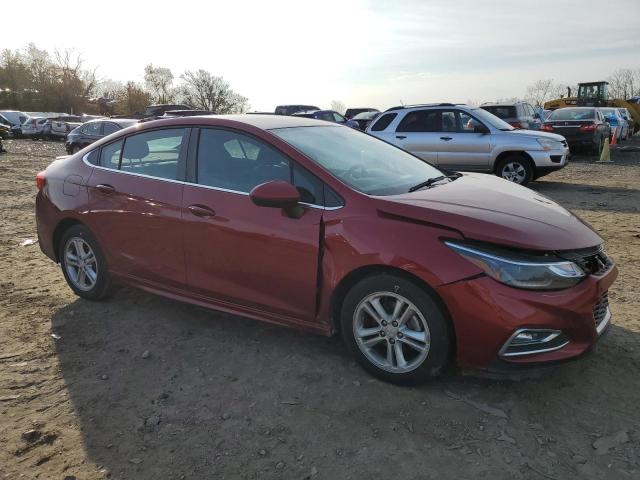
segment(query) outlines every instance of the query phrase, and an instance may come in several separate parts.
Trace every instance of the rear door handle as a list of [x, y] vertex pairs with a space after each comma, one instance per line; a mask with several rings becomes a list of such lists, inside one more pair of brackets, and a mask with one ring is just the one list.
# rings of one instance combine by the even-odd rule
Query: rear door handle
[[188, 210], [194, 215], [200, 217], [212, 217], [216, 215], [215, 211], [208, 207], [201, 205], [190, 205], [189, 207], [188, 205]]
[[445, 137], [440, 137], [441, 140], [448, 141], [452, 140], [452, 137], [444, 136]]
[[406, 139], [406, 136], [396, 136], [396, 139]]
[[111, 194], [115, 192], [115, 188], [113, 186], [106, 184], [97, 184], [95, 188], [99, 191], [105, 194]]

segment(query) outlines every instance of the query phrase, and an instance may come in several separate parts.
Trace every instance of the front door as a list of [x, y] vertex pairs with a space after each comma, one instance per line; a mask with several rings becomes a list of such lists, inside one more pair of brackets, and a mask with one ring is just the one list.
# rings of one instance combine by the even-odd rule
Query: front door
[[239, 132], [224, 129], [202, 128], [199, 134], [194, 183], [185, 185], [183, 202], [185, 259], [187, 270], [187, 280], [191, 290], [220, 302], [258, 309], [303, 320], [312, 320], [315, 315], [320, 229], [323, 209], [305, 205], [301, 218], [291, 218], [283, 209], [260, 207], [253, 204], [248, 194], [254, 186], [270, 180], [293, 181], [293, 161], [260, 140]]
[[181, 212], [184, 183], [179, 181], [186, 154], [186, 129], [174, 128], [142, 132], [105, 145], [101, 149], [97, 165], [88, 181], [91, 211], [89, 228], [95, 233], [107, 257], [110, 270], [117, 274], [166, 286], [184, 287], [186, 283], [182, 239], [182, 223]]
[[476, 133], [473, 128], [481, 122], [465, 112], [458, 110], [442, 110], [440, 130], [438, 137], [439, 145], [437, 159], [438, 166], [450, 170], [486, 171], [489, 167], [491, 150], [491, 133]]

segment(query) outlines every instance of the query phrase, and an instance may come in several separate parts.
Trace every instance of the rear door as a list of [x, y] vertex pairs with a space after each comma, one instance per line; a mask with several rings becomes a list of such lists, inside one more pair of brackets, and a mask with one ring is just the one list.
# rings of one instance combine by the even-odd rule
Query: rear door
[[479, 133], [474, 132], [475, 126], [482, 123], [474, 117], [464, 111], [452, 109], [441, 111], [441, 127], [438, 135], [438, 149], [437, 162], [439, 166], [447, 169], [456, 170], [485, 171], [489, 169], [489, 162], [491, 151], [491, 134]]
[[384, 138], [388, 141], [433, 164], [437, 164], [439, 149], [442, 147], [440, 139], [441, 110], [434, 109], [414, 110], [407, 113], [397, 126], [395, 133], [391, 138]]
[[185, 287], [185, 277], [181, 213], [188, 128], [170, 128], [141, 132], [105, 145], [101, 148], [98, 163], [88, 182], [91, 212], [87, 217], [94, 232], [107, 253], [110, 270], [128, 278], [145, 281], [153, 286], [167, 287]]
[[[314, 187], [318, 183], [309, 180], [309, 175], [286, 156], [261, 140], [238, 131], [213, 128], [201, 128], [193, 152], [194, 167], [190, 181], [185, 187], [183, 202], [185, 255], [188, 285], [192, 291], [221, 303], [229, 303], [249, 309], [256, 309], [301, 320], [311, 320], [315, 317], [320, 230], [322, 215], [322, 188]], [[258, 207], [250, 199], [249, 192], [257, 185], [270, 180], [284, 180], [298, 184], [304, 203], [302, 217], [293, 218], [281, 209]]]

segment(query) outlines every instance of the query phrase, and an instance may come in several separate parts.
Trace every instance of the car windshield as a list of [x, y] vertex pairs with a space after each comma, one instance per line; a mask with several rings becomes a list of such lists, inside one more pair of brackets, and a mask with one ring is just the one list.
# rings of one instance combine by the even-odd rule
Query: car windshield
[[374, 112], [368, 111], [370, 112], [363, 112], [358, 114], [353, 117], [351, 117], [355, 120], [365, 120], [370, 119], [376, 116], [379, 112]]
[[470, 113], [476, 117], [482, 122], [491, 126], [499, 130], [506, 131], [515, 130], [515, 128], [495, 115], [481, 108], [470, 108]]
[[296, 127], [276, 129], [270, 131], [303, 153], [346, 184], [363, 193], [374, 195], [393, 195], [408, 192], [410, 188], [429, 179], [443, 176], [442, 172], [424, 161], [402, 150], [376, 138], [348, 127], [338, 126], [316, 126], [312, 127]]
[[595, 118], [595, 109], [589, 109], [587, 108], [583, 109], [563, 108], [552, 112], [547, 119], [551, 121], [556, 120], [590, 120]]

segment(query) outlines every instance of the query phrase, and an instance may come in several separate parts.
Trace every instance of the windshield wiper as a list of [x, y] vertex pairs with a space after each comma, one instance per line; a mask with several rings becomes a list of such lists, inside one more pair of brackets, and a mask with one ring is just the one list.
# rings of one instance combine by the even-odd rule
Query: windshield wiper
[[414, 186], [409, 189], [409, 192], [413, 192], [419, 190], [419, 189], [428, 187], [432, 185], [437, 182], [441, 181], [449, 177], [443, 175], [443, 176], [434, 177], [429, 179]]

